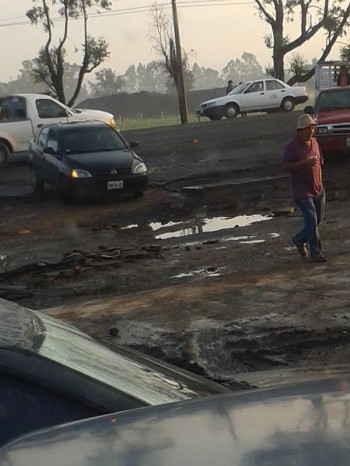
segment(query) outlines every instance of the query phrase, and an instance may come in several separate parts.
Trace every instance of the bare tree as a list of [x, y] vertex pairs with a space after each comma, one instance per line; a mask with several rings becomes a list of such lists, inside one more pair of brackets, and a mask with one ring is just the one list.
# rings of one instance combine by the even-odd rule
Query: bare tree
[[[170, 79], [174, 84], [178, 93], [179, 91], [179, 65], [177, 60], [175, 42], [172, 25], [169, 18], [165, 13], [163, 8], [156, 4], [154, 4], [152, 8], [153, 23], [151, 27], [152, 31], [151, 38], [153, 42], [153, 47], [156, 52], [161, 58], [158, 62], [158, 64], [168, 75]], [[191, 90], [193, 87], [193, 82], [194, 78], [193, 74], [189, 69], [189, 63], [188, 54], [182, 49], [182, 66], [185, 84], [187, 90]]]
[[[77, 74], [77, 81], [75, 90], [67, 105], [72, 106], [78, 97], [80, 92], [85, 75], [92, 72], [96, 68], [109, 56], [108, 45], [103, 38], [95, 39], [88, 34], [88, 10], [93, 6], [99, 7], [103, 9], [109, 9], [111, 4], [109, 0], [32, 0], [37, 3], [41, 6], [35, 6], [27, 12], [27, 16], [30, 20], [32, 24], [42, 23], [44, 30], [47, 34], [47, 40], [45, 46], [39, 51], [39, 55], [35, 60], [36, 67], [33, 71], [37, 81], [43, 81], [56, 95], [61, 102], [66, 103], [64, 84], [65, 55], [66, 53], [65, 46], [68, 36], [68, 32], [70, 20], [83, 17], [83, 51], [82, 62], [79, 70]], [[58, 13], [63, 20], [63, 33], [56, 47], [53, 43], [53, 32], [54, 24], [51, 11], [49, 7], [49, 2], [53, 6], [58, 5]]]
[[[346, 8], [343, 8], [344, 0], [334, 0], [331, 2], [328, 0], [289, 0], [285, 1], [281, 0], [255, 0], [260, 17], [266, 21], [271, 27], [272, 34], [265, 37], [265, 43], [268, 48], [272, 49], [274, 76], [284, 81], [285, 76], [284, 71], [284, 59], [287, 54], [293, 51], [308, 41], [323, 30], [325, 33], [325, 42], [324, 49], [320, 49], [320, 54], [319, 61], [325, 60], [332, 49], [338, 38], [345, 34], [345, 29], [349, 25], [350, 7], [350, 3], [346, 3]], [[297, 37], [291, 40], [284, 32], [285, 22], [294, 22], [295, 16], [300, 16], [300, 31]], [[297, 81], [304, 82], [314, 75], [314, 68], [302, 76], [294, 76], [287, 82], [292, 85]]]

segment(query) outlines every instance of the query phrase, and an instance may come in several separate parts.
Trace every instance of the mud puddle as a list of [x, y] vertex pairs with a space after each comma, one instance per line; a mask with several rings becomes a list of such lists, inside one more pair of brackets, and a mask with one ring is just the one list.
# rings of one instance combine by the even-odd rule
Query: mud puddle
[[218, 277], [222, 276], [227, 269], [227, 267], [215, 267], [211, 267], [203, 268], [184, 273], [176, 274], [178, 275], [174, 275], [170, 278], [187, 278], [196, 277], [200, 278], [211, 277]]
[[[118, 237], [127, 235], [130, 241], [140, 236], [140, 234], [146, 234], [151, 240], [166, 240], [175, 238], [182, 239], [192, 237], [198, 237], [203, 234], [220, 232], [221, 236], [224, 229], [228, 231], [242, 227], [246, 227], [256, 223], [271, 220], [274, 215], [253, 214], [255, 215], [241, 215], [233, 217], [202, 217], [188, 218], [183, 220], [166, 222], [162, 221], [153, 221], [149, 223], [115, 224], [106, 224], [95, 227], [89, 232], [84, 234], [93, 235], [96, 239], [100, 238], [102, 240], [108, 239], [112, 240]], [[255, 240], [255, 236], [230, 236], [223, 239], [226, 241], [235, 240], [249, 242], [261, 242], [261, 240]], [[83, 228], [75, 226], [76, 230], [80, 230], [83, 235]], [[196, 240], [192, 242], [187, 244], [196, 244]], [[80, 235], [76, 232], [76, 236]]]
[[[265, 239], [251, 235], [232, 235], [232, 230], [238, 230], [242, 227], [248, 227], [255, 223], [264, 222], [274, 217], [266, 215], [256, 214], [231, 217], [203, 217], [180, 221], [120, 224], [112, 223], [90, 226], [69, 223], [63, 227], [64, 246], [54, 254], [53, 250], [49, 256], [47, 250], [36, 250], [35, 255], [28, 257], [21, 254], [20, 258], [9, 256], [0, 257], [0, 293], [7, 298], [12, 297], [14, 286], [13, 280], [23, 280], [26, 276], [28, 283], [35, 280], [37, 284], [42, 280], [57, 280], [63, 278], [72, 278], [97, 268], [106, 270], [115, 267], [121, 268], [124, 264], [143, 259], [162, 259], [162, 248], [169, 248], [161, 241], [174, 238], [182, 242], [171, 245], [170, 249], [181, 247], [187, 252], [194, 247], [200, 249], [202, 245], [219, 243], [216, 249], [225, 249], [225, 244], [229, 241], [236, 241], [243, 244], [262, 243]], [[187, 264], [188, 258], [173, 252], [173, 270], [169, 270], [168, 278], [175, 281], [184, 280], [199, 280], [227, 275], [230, 271], [228, 267], [210, 262], [196, 267], [191, 268], [191, 264]], [[16, 287], [16, 292], [27, 292], [27, 287], [22, 282], [20, 288]], [[213, 238], [216, 232], [220, 232], [220, 238]], [[13, 281], [9, 285], [8, 280]], [[212, 235], [207, 238], [206, 234]]]
[[[123, 320], [118, 322], [118, 340], [122, 339], [125, 331], [128, 335], [128, 345], [132, 347], [217, 381], [224, 382], [235, 381], [235, 374], [285, 367], [292, 367], [302, 361], [306, 362], [310, 359], [322, 366], [327, 360], [330, 350], [335, 354], [344, 352], [344, 347], [350, 343], [350, 331], [345, 331], [343, 326], [328, 328], [311, 328], [303, 323], [288, 325], [277, 313], [269, 313], [263, 317], [257, 318], [236, 319], [235, 322], [219, 322], [212, 318], [203, 318], [194, 323], [193, 327], [182, 333], [170, 332], [160, 328], [143, 324], [139, 328], [139, 323]], [[134, 341], [130, 341], [130, 335], [134, 335]]]

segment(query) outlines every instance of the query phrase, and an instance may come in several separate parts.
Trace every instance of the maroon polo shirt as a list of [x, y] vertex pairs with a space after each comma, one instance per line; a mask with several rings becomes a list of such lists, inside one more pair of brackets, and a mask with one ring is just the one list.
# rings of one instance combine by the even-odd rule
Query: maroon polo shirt
[[293, 163], [308, 159], [314, 156], [318, 156], [319, 163], [311, 167], [305, 167], [296, 171], [290, 172], [290, 179], [291, 195], [294, 200], [297, 200], [303, 198], [316, 196], [320, 193], [322, 186], [322, 179], [321, 166], [324, 162], [322, 154], [317, 141], [314, 137], [311, 140], [311, 146], [309, 147], [296, 136], [288, 142], [284, 148], [283, 159], [283, 163]]

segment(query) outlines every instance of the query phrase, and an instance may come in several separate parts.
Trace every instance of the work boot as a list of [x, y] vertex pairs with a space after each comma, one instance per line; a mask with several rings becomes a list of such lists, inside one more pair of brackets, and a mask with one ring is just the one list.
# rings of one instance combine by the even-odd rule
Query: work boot
[[294, 238], [295, 237], [292, 237], [292, 241], [295, 246], [296, 246], [298, 254], [303, 258], [306, 258], [307, 254], [307, 248], [306, 243], [297, 243]]
[[310, 260], [313, 262], [318, 262], [318, 263], [322, 262], [326, 262], [327, 260], [326, 255], [325, 257], [323, 253], [318, 253], [310, 257]]

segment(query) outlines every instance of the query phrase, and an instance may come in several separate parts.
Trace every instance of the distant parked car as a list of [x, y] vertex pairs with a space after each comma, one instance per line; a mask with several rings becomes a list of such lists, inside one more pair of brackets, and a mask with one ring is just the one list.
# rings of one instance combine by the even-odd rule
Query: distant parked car
[[228, 388], [197, 375], [124, 347], [96, 340], [73, 327], [58, 321], [42, 313], [22, 307], [0, 298], [0, 445], [32, 430], [111, 413], [167, 403], [195, 399], [205, 396], [230, 392]]
[[139, 144], [136, 140], [127, 143], [119, 131], [102, 122], [96, 121], [92, 122], [84, 121], [52, 124], [44, 125], [29, 145], [30, 157], [30, 166], [33, 188], [41, 191], [46, 183], [58, 190], [64, 201], [68, 203], [123, 192], [131, 192], [138, 196], [143, 194], [148, 182], [148, 174], [146, 165], [140, 157], [131, 150]]
[[271, 79], [263, 79], [252, 81], [242, 83], [234, 89], [228, 95], [209, 100], [200, 104], [199, 108], [195, 111], [198, 117], [207, 117], [211, 120], [219, 120], [224, 117], [229, 118], [234, 118], [238, 115], [254, 112], [291, 111], [294, 109], [295, 105], [306, 102], [309, 98], [305, 87], [292, 87], [277, 79], [269, 78]]

